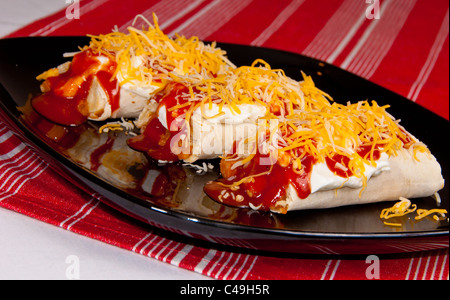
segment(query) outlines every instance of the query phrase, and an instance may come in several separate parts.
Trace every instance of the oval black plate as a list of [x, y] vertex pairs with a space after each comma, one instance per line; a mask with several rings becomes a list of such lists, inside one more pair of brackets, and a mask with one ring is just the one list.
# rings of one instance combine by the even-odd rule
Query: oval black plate
[[[173, 167], [186, 175], [172, 201], [150, 196], [137, 189], [123, 184], [122, 178], [112, 178], [108, 172], [92, 168], [73, 156], [73, 152], [90, 154], [93, 150], [77, 146], [76, 151], [56, 146], [23, 117], [17, 107], [25, 105], [29, 95], [39, 91], [39, 84], [35, 79], [36, 75], [67, 60], [63, 58], [62, 53], [76, 51], [78, 47], [89, 43], [86, 37], [41, 37], [37, 38], [17, 38], [0, 40], [0, 111], [9, 127], [31, 146], [59, 172], [75, 184], [89, 192], [99, 192], [102, 201], [132, 217], [157, 227], [186, 236], [223, 245], [267, 251], [316, 254], [375, 254], [408, 252], [444, 248], [448, 248], [448, 223], [425, 220], [418, 222], [404, 217], [402, 227], [394, 228], [384, 225], [378, 217], [382, 209], [391, 206], [391, 202], [337, 208], [333, 209], [290, 212], [286, 216], [226, 207], [212, 201], [202, 191], [203, 183], [218, 176], [217, 168], [200, 176], [192, 168], [179, 165]], [[300, 70], [312, 76], [317, 86], [331, 95], [338, 102], [356, 101], [374, 98], [380, 105], [390, 104], [389, 113], [401, 119], [401, 124], [417, 137], [427, 144], [442, 166], [444, 179], [448, 182], [448, 147], [441, 139], [449, 134], [449, 122], [433, 113], [390, 91], [336, 67], [301, 55], [271, 49], [229, 44], [218, 44], [228, 52], [228, 57], [237, 65], [249, 65], [258, 57], [270, 63], [272, 67], [284, 69], [287, 75], [300, 80]], [[73, 135], [85, 133], [92, 144], [101, 145], [106, 139], [95, 132], [100, 124], [90, 122], [85, 126], [77, 129], [69, 128]], [[133, 166], [125, 171], [134, 170], [132, 184], [138, 184], [150, 169], [159, 174], [168, 171], [163, 167], [146, 163], [146, 168]], [[412, 200], [421, 208], [436, 208], [436, 199], [429, 197]], [[449, 192], [447, 184], [440, 194], [443, 208], [449, 208]], [[107, 137], [120, 144], [128, 137], [120, 134], [111, 134]]]

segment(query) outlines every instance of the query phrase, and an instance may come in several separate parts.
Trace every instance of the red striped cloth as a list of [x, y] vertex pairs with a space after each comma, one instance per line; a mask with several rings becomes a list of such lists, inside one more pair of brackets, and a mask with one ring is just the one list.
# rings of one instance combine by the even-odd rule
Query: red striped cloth
[[[86, 0], [78, 2], [72, 1], [71, 7], [32, 23], [7, 37], [99, 34], [109, 32], [115, 26], [122, 30], [131, 25], [135, 16], [141, 14], [151, 20], [152, 11], [157, 14], [161, 28], [168, 34], [178, 32], [187, 36], [195, 35], [202, 39], [275, 48], [303, 54], [323, 60], [353, 72], [400, 94], [448, 119], [449, 101], [449, 1], [403, 0], [366, 1], [362, 0], [276, 0], [148, 0], [127, 2], [119, 0]], [[367, 279], [366, 272], [369, 265], [365, 258], [294, 256], [284, 258], [262, 254], [250, 254], [207, 248], [181, 240], [173, 239], [162, 231], [134, 221], [100, 202], [98, 195], [88, 195], [58, 176], [46, 163], [9, 131], [0, 118], [0, 206], [89, 237], [218, 279]], [[448, 249], [398, 255], [380, 256], [380, 279], [449, 279]], [[78, 14], [80, 18], [69, 18]]]

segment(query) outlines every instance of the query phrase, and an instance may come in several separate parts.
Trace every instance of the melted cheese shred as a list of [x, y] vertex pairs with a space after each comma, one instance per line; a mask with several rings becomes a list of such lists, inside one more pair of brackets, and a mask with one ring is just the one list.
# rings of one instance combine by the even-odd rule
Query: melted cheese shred
[[130, 120], [126, 120], [122, 117], [120, 121], [110, 122], [103, 124], [98, 130], [99, 133], [107, 133], [110, 131], [125, 131], [125, 134], [129, 135], [128, 134], [134, 135], [136, 134], [132, 132], [135, 127], [134, 123]]
[[88, 35], [91, 39], [90, 44], [80, 50], [92, 49], [96, 53], [100, 53], [109, 57], [118, 64], [114, 76], [122, 78], [121, 84], [132, 81], [143, 86], [158, 85], [164, 86], [166, 81], [170, 79], [170, 72], [182, 76], [192, 76], [202, 78], [213, 77], [225, 72], [234, 66], [227, 58], [224, 51], [216, 47], [215, 43], [205, 44], [196, 37], [187, 38], [179, 35], [171, 38], [163, 33], [159, 27], [157, 18], [155, 14], [153, 16], [154, 26], [146, 20], [148, 28], [138, 29], [130, 26], [127, 33], [115, 31], [102, 35]]
[[386, 226], [402, 227], [402, 223], [396, 222], [392, 222], [386, 221], [392, 218], [401, 217], [405, 216], [411, 213], [416, 212], [415, 220], [419, 221], [423, 219], [428, 216], [432, 216], [434, 221], [439, 221], [446, 218], [446, 214], [448, 213], [446, 209], [418, 209], [416, 204], [412, 204], [410, 200], [404, 197], [400, 197], [398, 202], [391, 207], [383, 209], [380, 214], [380, 218]]
[[435, 221], [439, 221], [441, 217], [442, 218], [445, 218], [446, 213], [447, 215], [447, 210], [443, 209], [433, 209], [429, 210], [425, 209], [417, 209], [417, 215], [415, 218], [415, 220], [420, 220], [428, 216], [432, 215], [432, 216]]
[[[288, 115], [280, 128], [287, 144], [280, 150], [290, 152], [293, 157], [302, 157], [307, 154], [313, 156], [319, 162], [323, 162], [326, 157], [331, 157], [337, 154], [349, 157], [350, 161], [348, 167], [355, 176], [360, 177], [364, 174], [364, 163], [371, 165], [375, 164], [374, 154], [376, 149], [391, 155], [396, 155], [399, 149], [412, 147], [416, 151], [427, 151], [425, 145], [415, 140], [392, 118], [386, 112], [387, 106], [380, 107], [376, 102], [361, 101], [357, 103], [345, 105], [334, 103], [314, 109], [296, 109], [293, 114]], [[371, 147], [366, 157], [360, 157], [357, 151], [362, 147]], [[412, 142], [404, 142], [410, 138]]]
[[396, 203], [391, 207], [382, 210], [380, 214], [380, 219], [384, 220], [384, 224], [390, 226], [398, 226], [396, 227], [403, 225], [400, 223], [389, 222], [385, 220], [387, 220], [396, 217], [401, 217], [416, 211], [417, 207], [415, 204], [411, 204], [411, 202], [408, 198], [400, 197], [400, 201]]

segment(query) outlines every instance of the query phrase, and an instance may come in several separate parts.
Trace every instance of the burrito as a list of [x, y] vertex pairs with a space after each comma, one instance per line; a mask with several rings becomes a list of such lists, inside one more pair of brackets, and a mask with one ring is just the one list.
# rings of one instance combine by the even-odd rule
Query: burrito
[[154, 16], [154, 25], [148, 23], [148, 29], [128, 28], [128, 34], [115, 31], [105, 35], [92, 36], [89, 45], [83, 47], [74, 53], [66, 53], [65, 57], [72, 57], [72, 60], [50, 69], [37, 76], [37, 79], [43, 81], [41, 85], [41, 94], [33, 98], [32, 105], [36, 111], [50, 120], [63, 125], [78, 125], [83, 123], [87, 120], [100, 121], [118, 118], [137, 118], [157, 92], [163, 89], [173, 76], [182, 76], [205, 79], [219, 76], [229, 68], [234, 67], [227, 59], [224, 51], [217, 47], [215, 43], [205, 44], [196, 37], [187, 38], [178, 35], [174, 38], [170, 38], [159, 29], [156, 16]]
[[231, 152], [236, 140], [243, 140], [254, 136], [257, 131], [257, 120], [265, 115], [267, 110], [265, 106], [254, 104], [235, 104], [236, 111], [228, 104], [224, 104], [223, 99], [212, 95], [213, 102], [207, 103], [209, 96], [196, 89], [193, 95], [189, 92], [194, 88], [178, 83], [168, 84], [164, 91], [159, 96], [152, 100], [154, 106], [148, 106], [135, 123], [140, 129], [141, 134], [128, 140], [130, 148], [147, 153], [149, 157], [156, 160], [172, 162], [181, 160], [188, 163], [193, 163], [199, 160], [215, 159], [226, 153]]
[[328, 208], [349, 205], [371, 203], [392, 200], [397, 200], [401, 197], [410, 198], [429, 196], [434, 194], [444, 187], [444, 182], [440, 165], [426, 146], [401, 126], [397, 120], [385, 111], [389, 106], [381, 107], [375, 102], [361, 101], [353, 104], [322, 103], [318, 106], [308, 105], [307, 110], [295, 109], [293, 114], [275, 120], [279, 123], [263, 140], [264, 144], [252, 142], [252, 154], [243, 154], [237, 146], [234, 153], [222, 158], [220, 165], [222, 178], [206, 183], [204, 190], [209, 196], [222, 203], [240, 207], [250, 207], [256, 210], [284, 213], [291, 210]]

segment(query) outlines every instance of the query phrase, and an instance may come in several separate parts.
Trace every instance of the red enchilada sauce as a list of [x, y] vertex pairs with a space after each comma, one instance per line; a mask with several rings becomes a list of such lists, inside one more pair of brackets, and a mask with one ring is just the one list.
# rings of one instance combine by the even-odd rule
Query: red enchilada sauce
[[[184, 121], [183, 115], [190, 109], [191, 105], [187, 105], [182, 107], [170, 110], [175, 106], [183, 104], [189, 100], [184, 97], [181, 97], [182, 94], [189, 93], [188, 88], [180, 84], [169, 84], [166, 89], [155, 97], [155, 101], [159, 103], [156, 113], [153, 114], [141, 134], [128, 140], [128, 144], [133, 150], [144, 152], [153, 159], [168, 161], [178, 161], [179, 159], [178, 155], [172, 152], [172, 144], [180, 133], [183, 125], [176, 121], [178, 120]], [[158, 118], [158, 112], [162, 106], [165, 106], [166, 113], [167, 129]]]
[[[277, 207], [278, 203], [286, 198], [286, 192], [289, 184], [292, 184], [300, 198], [306, 198], [310, 193], [310, 179], [312, 167], [315, 162], [313, 157], [306, 155], [302, 160], [303, 171], [299, 174], [294, 171], [291, 163], [287, 166], [281, 166], [277, 161], [272, 165], [264, 165], [260, 164], [261, 159], [267, 161], [269, 157], [258, 152], [252, 160], [247, 164], [238, 167], [231, 171], [231, 176], [207, 183], [204, 188], [205, 193], [212, 198], [221, 203], [232, 206], [243, 207], [249, 207], [251, 205], [261, 211], [268, 211]], [[222, 174], [228, 174], [234, 161], [221, 160], [221, 167]], [[237, 185], [234, 184], [248, 176], [253, 176], [252, 179]]]
[[[347, 178], [354, 175], [348, 167], [350, 162], [350, 157], [339, 154], [336, 154], [331, 157], [326, 157], [325, 160], [328, 167], [335, 175], [345, 178]], [[356, 151], [360, 157], [364, 158], [370, 161], [372, 159], [375, 161], [380, 158], [380, 152], [377, 146], [372, 150], [372, 145], [367, 145], [365, 146], [360, 146]]]
[[56, 76], [48, 77], [43, 84], [47, 91], [39, 95], [32, 99], [32, 105], [35, 110], [42, 115], [53, 122], [64, 125], [79, 125], [85, 122], [89, 114], [87, 106], [87, 99], [92, 82], [95, 76], [100, 84], [107, 93], [112, 112], [119, 108], [119, 85], [113, 75], [117, 65], [114, 61], [108, 59], [106, 63], [102, 64], [98, 58], [100, 55], [94, 53], [90, 50], [86, 50], [75, 55], [68, 71]]
[[[280, 165], [278, 161], [272, 165], [264, 165], [260, 164], [261, 159], [268, 159], [268, 156], [263, 155], [258, 152], [253, 159], [249, 162], [232, 170], [231, 166], [236, 162], [232, 160], [221, 160], [221, 172], [224, 177], [207, 183], [204, 188], [205, 193], [213, 199], [221, 203], [232, 206], [241, 207], [251, 207], [256, 208], [261, 211], [275, 210], [283, 212], [284, 206], [278, 202], [286, 199], [286, 193], [290, 183], [300, 199], [306, 199], [311, 193], [310, 179], [313, 166], [316, 162], [315, 158], [307, 154], [301, 159], [302, 171], [294, 170], [291, 162], [286, 166]], [[329, 169], [335, 174], [342, 177], [347, 178], [354, 175], [348, 167], [351, 159], [345, 156], [337, 154], [330, 158], [326, 157], [326, 163]], [[370, 161], [370, 154], [374, 160], [380, 159], [380, 151], [377, 146], [372, 150], [372, 146], [362, 146], [356, 151], [360, 157], [364, 157]], [[239, 181], [247, 177], [250, 179], [238, 184]], [[339, 162], [340, 166], [336, 166]]]

